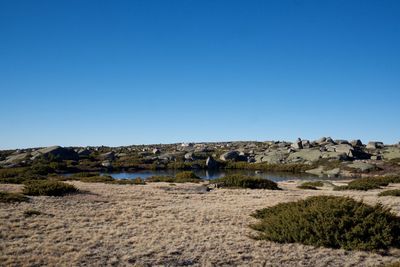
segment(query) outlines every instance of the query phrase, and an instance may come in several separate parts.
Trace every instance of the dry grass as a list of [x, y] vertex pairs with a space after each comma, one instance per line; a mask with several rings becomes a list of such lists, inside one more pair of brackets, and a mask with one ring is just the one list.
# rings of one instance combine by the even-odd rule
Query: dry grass
[[[148, 184], [141, 186], [127, 186], [93, 183], [72, 182], [80, 191], [92, 193], [70, 195], [62, 197], [33, 197], [30, 202], [8, 204], [0, 202], [0, 265], [44, 265], [59, 266], [152, 265], [238, 266], [380, 266], [398, 260], [400, 251], [392, 250], [389, 255], [381, 255], [367, 252], [338, 250], [293, 244], [280, 244], [264, 241], [255, 241], [247, 236], [255, 233], [247, 226], [256, 221], [249, 215], [256, 210], [279, 203], [298, 200], [309, 196], [324, 195], [352, 196], [374, 205], [378, 200], [377, 194], [384, 190], [358, 191], [332, 191], [332, 187], [325, 187], [317, 191], [296, 189], [296, 183], [279, 183], [282, 191], [238, 189], [218, 189], [205, 193], [201, 184], [178, 184], [171, 186], [167, 183]], [[400, 198], [378, 198], [385, 205], [391, 207], [394, 212], [400, 215]], [[0, 185], [0, 191], [19, 191], [21, 185]], [[27, 210], [45, 211], [43, 215], [26, 218], [23, 213]], [[400, 188], [400, 185], [392, 185], [390, 189]]]

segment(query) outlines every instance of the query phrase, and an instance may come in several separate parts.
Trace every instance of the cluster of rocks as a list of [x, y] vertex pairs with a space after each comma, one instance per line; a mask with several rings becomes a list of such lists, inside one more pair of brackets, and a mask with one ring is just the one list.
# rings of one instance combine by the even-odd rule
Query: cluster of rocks
[[[233, 142], [199, 143], [164, 144], [154, 145], [140, 145], [117, 147], [77, 147], [65, 148], [58, 146], [44, 148], [17, 150], [1, 153], [0, 166], [5, 167], [12, 167], [32, 161], [40, 157], [77, 161], [90, 158], [99, 161], [104, 168], [112, 168], [114, 161], [133, 158], [139, 159], [146, 163], [155, 163], [166, 164], [177, 161], [182, 162], [189, 162], [204, 161], [206, 168], [218, 168], [220, 163], [231, 161], [236, 162], [282, 164], [294, 163], [311, 164], [323, 160], [336, 160], [346, 162], [351, 166], [365, 170], [371, 166], [361, 165], [360, 161], [383, 161], [400, 159], [400, 144], [392, 145], [386, 145], [382, 142], [372, 141], [365, 145], [359, 140], [334, 140], [329, 137], [324, 137], [314, 141], [298, 139], [293, 142], [279, 141], [253, 142]], [[314, 170], [314, 172], [321, 172], [321, 170]]]

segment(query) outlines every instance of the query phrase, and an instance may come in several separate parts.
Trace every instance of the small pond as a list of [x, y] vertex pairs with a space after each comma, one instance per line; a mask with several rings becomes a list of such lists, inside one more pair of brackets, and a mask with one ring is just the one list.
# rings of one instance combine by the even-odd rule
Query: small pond
[[[196, 175], [204, 179], [210, 179], [210, 180], [222, 177], [226, 175], [238, 174], [242, 175], [257, 176], [261, 177], [277, 182], [281, 181], [302, 179], [305, 180], [320, 180], [322, 179], [314, 175], [306, 174], [280, 173], [272, 172], [257, 172], [257, 173], [253, 170], [207, 170], [202, 169], [198, 170], [192, 170]], [[145, 179], [151, 176], [173, 176], [177, 173], [183, 170], [141, 170], [143, 171], [131, 172], [102, 173], [111, 176], [116, 179], [132, 179], [140, 177]]]

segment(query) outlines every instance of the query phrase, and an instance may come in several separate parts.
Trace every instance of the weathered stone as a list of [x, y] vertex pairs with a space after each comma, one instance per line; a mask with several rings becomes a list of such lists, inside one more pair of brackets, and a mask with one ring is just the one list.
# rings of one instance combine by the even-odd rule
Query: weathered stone
[[73, 149], [65, 148], [58, 146], [51, 146], [53, 147], [48, 147], [34, 151], [32, 154], [32, 158], [30, 159], [35, 159], [41, 156], [52, 156], [61, 160], [78, 160], [79, 158], [78, 153], [76, 153]]
[[390, 160], [399, 159], [400, 157], [400, 148], [398, 147], [390, 147], [383, 151], [383, 155], [384, 159]]
[[231, 160], [235, 160], [239, 157], [239, 153], [236, 151], [229, 151], [225, 153], [220, 156], [220, 160], [224, 161]]
[[308, 170], [305, 172], [307, 173], [319, 176], [323, 176], [324, 174], [324, 170], [323, 166], [320, 166], [314, 169]]
[[300, 138], [298, 138], [295, 142], [291, 144], [291, 148], [292, 147], [295, 149], [302, 149], [303, 147], [302, 142]]
[[293, 159], [297, 159], [295, 158], [301, 159], [304, 161], [308, 161], [313, 162], [318, 160], [322, 157], [322, 153], [317, 149], [304, 149], [297, 152], [291, 153], [288, 158], [289, 161], [293, 161]]
[[104, 160], [107, 160], [111, 161], [115, 159], [115, 154], [112, 150], [111, 152], [104, 153], [100, 155], [100, 158]]
[[349, 143], [354, 147], [359, 147], [363, 146], [362, 142], [360, 141], [362, 140], [356, 139], [358, 140], [353, 140]]
[[374, 141], [370, 141], [370, 143], [369, 141], [366, 147], [368, 149], [374, 149], [383, 148], [384, 146], [385, 145], [381, 142]]
[[346, 154], [346, 155], [351, 157], [353, 156], [352, 151], [353, 153], [354, 149], [351, 145], [347, 144], [339, 144], [334, 146], [335, 152]]
[[184, 157], [186, 160], [193, 160], [193, 153], [191, 152], [189, 152], [185, 154]]
[[152, 151], [153, 154], [160, 154], [161, 152], [161, 150], [157, 148], [154, 148]]
[[376, 167], [375, 165], [359, 161], [356, 161], [348, 165], [347, 166], [351, 168], [357, 169], [363, 172], [370, 171], [370, 170], [374, 170]]
[[218, 168], [219, 164], [217, 161], [215, 161], [213, 157], [208, 157], [206, 161], [206, 164], [207, 168], [211, 169], [216, 168]]

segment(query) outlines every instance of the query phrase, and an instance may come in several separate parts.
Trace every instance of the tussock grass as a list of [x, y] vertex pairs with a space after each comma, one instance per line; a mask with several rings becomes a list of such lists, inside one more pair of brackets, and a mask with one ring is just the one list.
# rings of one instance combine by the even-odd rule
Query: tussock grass
[[331, 196], [317, 196], [294, 202], [284, 203], [257, 211], [252, 215], [260, 221], [250, 227], [259, 232], [257, 238], [282, 243], [301, 243], [307, 245], [320, 246], [334, 248], [340, 248], [350, 250], [370, 250], [387, 249], [390, 247], [400, 247], [400, 218], [391, 213], [389, 209], [384, 207], [380, 204], [372, 206], [354, 200], [350, 198]]
[[226, 188], [244, 188], [257, 189], [261, 189], [280, 190], [280, 189], [276, 183], [267, 179], [266, 179], [259, 177], [248, 176], [240, 175], [230, 175], [220, 178], [219, 178], [213, 181], [213, 184], [216, 184], [217, 187]]
[[297, 187], [297, 188], [302, 189], [318, 190], [317, 186], [318, 187], [323, 187], [324, 185], [325, 184], [321, 181], [314, 181], [312, 182], [305, 182], [298, 186]]
[[393, 196], [400, 197], [400, 189], [395, 189], [391, 190], [387, 190], [382, 192], [377, 195], [379, 196]]
[[146, 181], [151, 182], [158, 182], [177, 183], [198, 183], [202, 181], [202, 179], [196, 175], [191, 171], [185, 171], [183, 172], [177, 173], [175, 177], [169, 176], [152, 176], [146, 179]]
[[42, 214], [41, 212], [36, 210], [31, 209], [29, 210], [24, 211], [23, 215], [26, 217], [37, 216]]
[[57, 181], [39, 180], [37, 181], [30, 181], [26, 183], [23, 190], [23, 194], [28, 195], [35, 196], [39, 196], [43, 195], [48, 196], [62, 196], [67, 194], [76, 193], [78, 192], [78, 190], [75, 186], [65, 183]]
[[373, 189], [379, 189], [383, 186], [387, 186], [390, 182], [388, 180], [381, 177], [365, 177], [367, 178], [362, 178], [356, 179], [348, 183], [348, 185], [344, 186], [338, 186], [333, 189], [339, 191], [344, 190], [360, 190], [365, 191]]
[[5, 203], [22, 202], [30, 200], [25, 196], [19, 193], [5, 192], [0, 192], [0, 201], [1, 203]]

